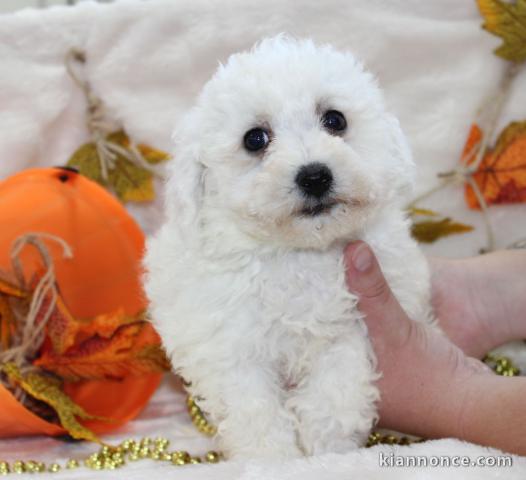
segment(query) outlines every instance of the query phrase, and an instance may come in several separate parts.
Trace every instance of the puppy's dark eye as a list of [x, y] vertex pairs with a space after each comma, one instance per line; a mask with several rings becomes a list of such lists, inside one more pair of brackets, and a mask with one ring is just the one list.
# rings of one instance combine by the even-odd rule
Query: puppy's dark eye
[[244, 136], [244, 145], [247, 150], [251, 152], [255, 152], [264, 149], [268, 145], [270, 140], [269, 135], [267, 131], [261, 128], [255, 128], [246, 132]]
[[322, 124], [329, 132], [340, 133], [344, 131], [347, 127], [347, 122], [343, 114], [336, 110], [329, 110], [323, 115], [322, 120]]

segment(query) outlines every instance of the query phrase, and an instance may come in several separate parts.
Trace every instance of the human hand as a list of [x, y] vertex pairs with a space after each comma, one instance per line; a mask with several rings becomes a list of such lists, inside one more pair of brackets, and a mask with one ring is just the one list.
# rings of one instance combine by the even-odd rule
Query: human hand
[[517, 250], [513, 251], [500, 251], [471, 258], [459, 259], [431, 258], [430, 265], [432, 276], [432, 294], [433, 306], [440, 325], [448, 337], [468, 355], [480, 358], [493, 349], [509, 341], [526, 338], [526, 295], [526, 251]]
[[459, 436], [460, 418], [465, 407], [464, 403], [470, 378], [476, 375], [486, 375], [489, 370], [480, 362], [467, 356], [445, 336], [427, 326], [409, 319], [392, 293], [370, 248], [363, 241], [348, 245], [345, 254], [347, 265], [347, 281], [349, 289], [360, 297], [359, 308], [364, 314], [370, 337], [378, 362], [377, 368], [383, 374], [378, 382], [381, 398], [379, 406], [380, 426], [418, 435], [439, 437], [444, 436]]

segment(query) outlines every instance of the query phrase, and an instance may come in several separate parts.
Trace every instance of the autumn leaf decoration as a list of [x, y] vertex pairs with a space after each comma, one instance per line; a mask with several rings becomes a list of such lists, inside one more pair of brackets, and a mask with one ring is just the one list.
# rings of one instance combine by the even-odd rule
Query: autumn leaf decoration
[[40, 356], [33, 364], [55, 374], [68, 381], [111, 379], [122, 379], [126, 376], [165, 371], [169, 369], [169, 364], [156, 338], [145, 328], [147, 324], [142, 315], [129, 316], [120, 310], [109, 315], [100, 315], [88, 321], [81, 321], [74, 318], [65, 310], [60, 311], [57, 307], [57, 315], [53, 316], [48, 323], [48, 341], [44, 343]]
[[154, 185], [154, 178], [160, 175], [155, 166], [171, 158], [167, 153], [142, 144], [136, 145], [122, 128], [107, 119], [107, 114], [103, 101], [94, 94], [88, 81], [84, 79], [78, 69], [86, 63], [86, 56], [84, 52], [73, 49], [66, 56], [66, 68], [71, 77], [83, 92], [87, 103], [86, 113], [88, 130], [92, 140], [78, 148], [67, 162], [68, 166], [77, 168], [80, 173], [97, 182], [116, 194], [122, 202], [143, 202], [152, 200], [155, 196]]
[[0, 351], [8, 349], [10, 345], [12, 336], [15, 328], [15, 318], [12, 310], [11, 299], [15, 299], [16, 301], [25, 300], [28, 298], [28, 293], [4, 278], [0, 277]]
[[479, 9], [485, 21], [483, 27], [489, 32], [500, 37], [503, 41], [502, 45], [495, 50], [495, 54], [508, 61], [519, 63], [526, 60], [526, 0], [517, 0], [513, 3], [507, 2], [500, 0], [477, 0]]
[[33, 372], [23, 375], [17, 365], [13, 363], [0, 364], [0, 371], [5, 373], [9, 381], [17, 385], [34, 398], [47, 404], [55, 410], [61, 424], [73, 438], [80, 440], [87, 440], [100, 443], [98, 437], [90, 430], [79, 423], [77, 419], [88, 420], [112, 421], [109, 419], [89, 414], [81, 407], [72, 401], [62, 390], [62, 382], [57, 378], [46, 375]]
[[455, 221], [448, 217], [443, 217], [436, 212], [426, 209], [412, 208], [408, 211], [412, 219], [411, 234], [416, 240], [422, 243], [432, 243], [440, 238], [451, 235], [468, 232], [473, 230], [472, 226], [466, 225]]
[[483, 209], [492, 204], [525, 202], [526, 198], [526, 121], [510, 123], [500, 134], [492, 147], [489, 142], [495, 135], [495, 126], [510, 88], [511, 83], [518, 71], [520, 63], [526, 61], [526, 0], [518, 0], [512, 3], [499, 0], [477, 0], [479, 9], [484, 19], [483, 28], [502, 39], [502, 45], [495, 50], [495, 54], [510, 62], [493, 103], [486, 107], [489, 113], [483, 111], [488, 119], [483, 126], [477, 121], [471, 127], [462, 156], [462, 163], [471, 173], [470, 182], [465, 183], [465, 198], [469, 207], [475, 209]]
[[[80, 423], [78, 419], [101, 419], [85, 411], [63, 392], [63, 383], [92, 380], [113, 380], [135, 375], [141, 375], [166, 371], [169, 365], [157, 335], [149, 326], [142, 312], [130, 316], [121, 310], [87, 319], [76, 319], [68, 309], [54, 280], [53, 271], [46, 248], [38, 235], [30, 234], [17, 240], [38, 246], [42, 254], [47, 257], [45, 270], [34, 277], [29, 283], [20, 278], [12, 281], [4, 275], [0, 280], [0, 382], [9, 388], [25, 393], [16, 397], [29, 399], [25, 408], [40, 408], [34, 412], [42, 415], [42, 405], [47, 405], [55, 415], [44, 412], [48, 418], [56, 417], [73, 438], [98, 441], [94, 433]], [[46, 234], [45, 238], [66, 244], [59, 238]]]
[[[499, 136], [494, 147], [486, 149], [478, 166], [472, 177], [487, 205], [506, 203], [526, 202], [526, 121], [522, 122], [514, 122], [507, 126]], [[463, 154], [463, 160], [469, 164], [469, 153], [477, 143], [481, 142], [483, 133], [479, 126], [475, 124], [471, 129]], [[481, 205], [478, 197], [473, 187], [468, 182], [465, 186], [465, 195], [468, 206], [474, 209], [480, 209]]]
[[437, 219], [431, 217], [419, 222], [418, 203], [450, 184], [463, 183], [466, 203], [471, 209], [480, 209], [486, 230], [487, 244], [481, 251], [492, 251], [495, 247], [494, 232], [487, 213], [488, 207], [495, 204], [526, 202], [526, 121], [516, 121], [511, 123], [498, 134], [496, 127], [514, 80], [526, 57], [526, 0], [511, 2], [500, 0], [477, 0], [478, 7], [484, 19], [483, 28], [502, 39], [502, 44], [495, 50], [495, 54], [509, 62], [499, 83], [493, 94], [484, 104], [479, 113], [478, 118], [472, 125], [458, 166], [452, 170], [438, 174], [440, 182], [437, 186], [422, 194], [409, 205], [409, 213], [413, 221], [413, 235], [421, 241], [433, 241], [441, 236], [468, 231], [470, 227], [454, 222], [447, 218]]
[[[80, 173], [113, 191], [122, 202], [134, 201], [139, 202], [152, 200], [155, 196], [154, 185], [155, 172], [148, 166], [158, 164], [170, 159], [166, 153], [141, 144], [133, 147], [127, 134], [121, 130], [107, 135], [97, 143], [104, 142], [107, 151], [100, 149], [96, 142], [87, 143], [83, 145], [75, 152], [67, 163], [68, 166], [77, 168]], [[135, 157], [135, 162], [130, 159]]]

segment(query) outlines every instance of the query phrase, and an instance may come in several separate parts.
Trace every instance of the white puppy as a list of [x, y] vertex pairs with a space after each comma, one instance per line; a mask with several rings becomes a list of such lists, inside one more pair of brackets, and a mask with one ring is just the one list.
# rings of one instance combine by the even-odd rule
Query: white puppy
[[145, 262], [147, 273], [145, 284], [152, 318], [175, 368], [191, 385], [190, 390], [218, 428], [219, 445], [229, 457], [285, 457], [347, 451], [363, 444], [376, 417], [375, 360], [355, 296], [346, 290], [342, 250], [349, 241], [362, 239], [371, 245], [397, 298], [413, 320], [429, 321], [429, 282], [426, 261], [409, 234], [403, 206], [412, 187], [414, 168], [406, 141], [395, 118], [385, 110], [381, 93], [374, 79], [350, 53], [339, 53], [330, 47], [280, 36], [260, 43], [250, 52], [233, 55], [206, 85], [195, 106], [183, 120], [176, 136], [178, 142], [166, 189], [166, 223], [149, 242]]

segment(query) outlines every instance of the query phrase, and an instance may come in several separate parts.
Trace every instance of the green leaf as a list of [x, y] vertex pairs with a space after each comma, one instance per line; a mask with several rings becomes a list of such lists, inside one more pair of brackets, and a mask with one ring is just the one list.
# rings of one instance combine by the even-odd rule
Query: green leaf
[[495, 35], [501, 37], [503, 41], [502, 45], [495, 50], [495, 54], [507, 60], [518, 63], [526, 60], [526, 0], [517, 0], [513, 3], [507, 2], [500, 0], [477, 0], [478, 6], [481, 13], [484, 18], [483, 28]]
[[440, 220], [425, 220], [413, 223], [411, 230], [412, 236], [418, 241], [424, 243], [432, 243], [441, 238], [446, 236], [468, 232], [473, 230], [473, 226], [466, 225], [461, 223], [455, 222], [449, 218], [444, 218]]
[[[133, 163], [122, 155], [117, 154], [113, 167], [108, 170], [107, 180], [103, 179], [101, 164], [98, 152], [95, 143], [86, 143], [75, 151], [66, 165], [77, 168], [81, 174], [97, 182], [106, 188], [114, 192], [122, 202], [134, 201], [141, 202], [152, 200], [155, 196], [154, 185], [154, 176], [152, 172]], [[170, 159], [169, 155], [161, 151], [141, 144], [136, 147], [147, 163], [154, 165]], [[124, 131], [117, 131], [108, 135], [106, 141], [112, 143], [129, 150], [130, 146], [130, 140]]]
[[95, 181], [105, 187], [109, 187], [104, 181], [102, 176], [98, 153], [95, 144], [91, 143], [87, 143], [78, 148], [67, 163], [67, 166], [76, 167], [79, 171], [79, 173]]

